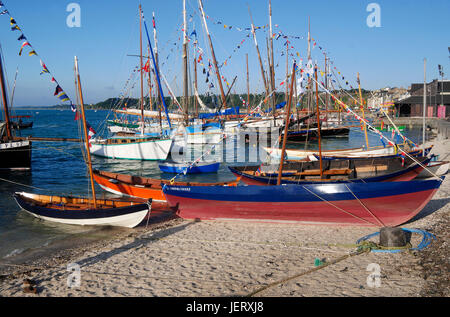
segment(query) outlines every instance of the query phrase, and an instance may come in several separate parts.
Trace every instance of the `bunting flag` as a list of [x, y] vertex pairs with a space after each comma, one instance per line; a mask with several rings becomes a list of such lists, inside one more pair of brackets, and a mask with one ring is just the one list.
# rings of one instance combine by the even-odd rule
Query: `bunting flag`
[[63, 92], [63, 90], [58, 84], [55, 90], [54, 96], [56, 96], [61, 92]]
[[[7, 14], [10, 18], [11, 31], [20, 30], [21, 32], [20, 36], [16, 39], [19, 41], [23, 41], [20, 48], [19, 53], [20, 57], [25, 46], [29, 46], [32, 50], [28, 53], [29, 57], [34, 55], [38, 56], [37, 52], [34, 50], [32, 46], [23, 33], [21, 29], [17, 24], [16, 20], [12, 17], [9, 11], [5, 7], [4, 9], [4, 4], [0, 0], [0, 7], [3, 11], [0, 12], [0, 16]], [[56, 88], [54, 94], [56, 96], [62, 101], [70, 101], [72, 111], [76, 114], [75, 119], [76, 121], [79, 117], [79, 114], [76, 108], [73, 104], [68, 96], [63, 90], [56, 80], [52, 75], [51, 78], [51, 82], [56, 84]], [[51, 74], [44, 62], [40, 58], [40, 62], [42, 69], [40, 74], [44, 74], [46, 73]]]
[[42, 60], [40, 60], [40, 63], [43, 69], [40, 74], [42, 75], [42, 74], [46, 73], [50, 73], [48, 69], [44, 63], [43, 64]]
[[26, 46], [30, 46], [31, 47], [30, 43], [27, 41], [26, 41], [22, 43], [19, 53], [19, 56], [21, 56], [23, 48]]
[[63, 91], [62, 91], [58, 96], [59, 99], [63, 101], [68, 101], [70, 100], [66, 93]]
[[88, 137], [89, 147], [91, 147], [91, 146], [90, 142], [92, 137], [96, 134], [95, 130], [91, 127], [89, 123], [86, 120], [86, 126], [88, 130]]
[[149, 62], [150, 60], [148, 59], [142, 70], [143, 70], [143, 71], [148, 73], [150, 70], [150, 66]]

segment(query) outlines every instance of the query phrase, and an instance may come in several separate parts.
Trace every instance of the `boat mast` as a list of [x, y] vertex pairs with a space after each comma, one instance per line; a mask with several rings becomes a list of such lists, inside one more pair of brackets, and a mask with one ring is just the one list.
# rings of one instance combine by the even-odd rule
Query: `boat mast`
[[[194, 86], [195, 90], [197, 93], [198, 94], [197, 74], [197, 57], [196, 42], [194, 42], [194, 63]], [[195, 109], [195, 113], [197, 119], [198, 117], [198, 102], [197, 98], [194, 98]]]
[[77, 85], [79, 96], [80, 105], [83, 122], [83, 129], [86, 148], [87, 156], [87, 163], [89, 171], [92, 192], [94, 205], [94, 208], [97, 208], [96, 196], [95, 191], [95, 187], [93, 177], [92, 166], [90, 152], [90, 146], [88, 137], [86, 120], [85, 115], [83, 96], [82, 91], [80, 78], [77, 58], [75, 55], [75, 69], [77, 80]]
[[326, 93], [325, 99], [325, 103], [326, 121], [326, 125], [328, 128], [328, 85], [327, 68], [327, 57], [325, 53], [325, 66], [324, 70], [325, 78], [325, 88], [326, 90], [325, 95]]
[[[307, 103], [308, 109], [308, 115], [310, 111], [312, 112], [311, 107], [312, 109], [312, 81], [310, 77], [308, 80], [308, 98]], [[311, 60], [311, 45], [310, 26], [310, 17], [308, 17], [308, 44], [307, 53], [308, 65]]]
[[148, 65], [149, 65], [148, 70], [148, 74], [147, 72], [148, 77], [149, 95], [149, 107], [150, 111], [153, 111], [153, 107], [152, 92], [151, 72], [150, 67], [150, 49], [148, 46], [148, 53], [149, 57], [147, 61]]
[[15, 92], [17, 76], [18, 74], [19, 69], [17, 66], [16, 70], [14, 82], [12, 91], [10, 101], [10, 106], [9, 111], [10, 109], [10, 112], [13, 107], [14, 96]]
[[424, 77], [423, 96], [423, 122], [422, 136], [423, 142], [422, 147], [423, 145], [423, 151], [425, 151], [425, 138], [426, 114], [426, 97], [427, 93], [426, 80], [426, 58], [424, 58]]
[[145, 127], [144, 122], [144, 109], [143, 90], [143, 65], [142, 46], [142, 13], [141, 6], [139, 3], [140, 32], [140, 80], [141, 88], [140, 90], [141, 94], [141, 98], [140, 102], [141, 106], [141, 120], [142, 124], [141, 129], [141, 133], [143, 136]]
[[[155, 45], [154, 52], [154, 56], [155, 60], [154, 63], [156, 67], [156, 69], [154, 69], [154, 74], [156, 85], [158, 86], [157, 93], [157, 100], [156, 105], [158, 109], [159, 117], [159, 121], [161, 129], [161, 134], [162, 132], [162, 120], [161, 109], [163, 102], [161, 94], [159, 88], [159, 82], [158, 82], [156, 73], [159, 68], [158, 47], [155, 19], [155, 14], [156, 13], [152, 12], [152, 16], [153, 32]], [[160, 103], [158, 106], [158, 102]]]
[[188, 125], [189, 118], [188, 107], [188, 101], [189, 103], [188, 94], [188, 69], [187, 48], [187, 30], [186, 9], [186, 2], [187, 1], [183, 0], [183, 56], [182, 54], [183, 61], [184, 89], [184, 108], [185, 124]]
[[363, 122], [363, 126], [365, 137], [366, 145], [368, 151], [369, 149], [369, 145], [367, 132], [367, 128], [365, 118], [363, 101], [362, 97], [360, 81], [359, 73], [357, 73], [357, 79], [359, 92], [361, 109], [362, 113]]
[[286, 47], [286, 79], [285, 83], [286, 91], [286, 96], [285, 98], [287, 103], [288, 97], [288, 85], [289, 81], [288, 74], [289, 70], [288, 72], [289, 54], [288, 56], [289, 46], [288, 40], [287, 38]]
[[315, 77], [316, 97], [316, 110], [318, 130], [318, 136], [319, 154], [320, 174], [320, 179], [324, 178], [323, 177], [322, 159], [321, 140], [321, 129], [320, 118], [319, 99], [318, 84], [317, 65], [315, 65]]
[[295, 79], [295, 71], [296, 65], [295, 61], [294, 61], [291, 79], [289, 98], [286, 114], [284, 132], [282, 148], [281, 155], [280, 163], [277, 180], [277, 185], [281, 184], [282, 173], [286, 148], [286, 145], [288, 133], [288, 129], [290, 117], [290, 112], [292, 100], [293, 90], [293, 86]]
[[203, 8], [202, 0], [198, 0], [203, 19], [202, 19], [206, 30], [207, 36], [209, 43], [213, 60], [213, 64], [214, 64], [218, 81], [222, 99], [222, 105], [225, 111], [226, 109], [226, 100], [222, 82], [214, 51], [211, 38], [209, 32], [206, 21], [205, 14]]
[[256, 48], [259, 61], [261, 73], [265, 89], [266, 93], [266, 97], [267, 95], [268, 97], [269, 93], [267, 82], [263, 65], [260, 53], [259, 48], [256, 37], [255, 29], [252, 17], [249, 6], [248, 9], [251, 21], [251, 30], [253, 35], [255, 46]]
[[250, 114], [250, 104], [249, 100], [250, 96], [249, 79], [249, 75], [248, 60], [248, 52], [246, 55], [246, 66], [247, 84], [247, 114]]
[[2, 99], [4, 110], [6, 126], [7, 136], [8, 140], [12, 139], [11, 129], [10, 124], [9, 117], [9, 113], [7, 99], [5, 81], [4, 73], [3, 68], [3, 60], [2, 62], [3, 57], [0, 55], [0, 82], [2, 95]]
[[274, 63], [273, 44], [273, 40], [272, 19], [272, 13], [271, 0], [269, 0], [269, 29], [270, 35], [269, 33], [270, 54], [270, 58], [269, 62], [271, 81], [271, 91], [274, 92], [274, 93], [271, 99], [272, 101], [272, 113], [275, 117], [276, 108], [275, 105], [276, 101], [275, 86], [275, 76]]

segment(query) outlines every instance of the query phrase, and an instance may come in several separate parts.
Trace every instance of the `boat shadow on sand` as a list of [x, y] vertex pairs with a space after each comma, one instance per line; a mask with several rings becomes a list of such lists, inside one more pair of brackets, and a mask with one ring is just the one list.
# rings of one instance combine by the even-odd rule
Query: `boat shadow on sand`
[[422, 211], [420, 211], [417, 215], [407, 222], [404, 224], [410, 224], [421, 219], [426, 217], [430, 215], [444, 207], [450, 202], [450, 198], [442, 198], [440, 199], [434, 199], [429, 202]]
[[[184, 223], [175, 226], [149, 233], [149, 234], [139, 238], [135, 238], [133, 242], [121, 246], [108, 251], [102, 252], [94, 256], [86, 258], [82, 260], [76, 262], [81, 268], [101, 262], [105, 261], [112, 257], [131, 250], [135, 250], [146, 246], [161, 239], [167, 238], [169, 236], [177, 233], [196, 223], [194, 222], [189, 222], [188, 223]], [[113, 275], [122, 275], [111, 272], [103, 272], [104, 274]]]

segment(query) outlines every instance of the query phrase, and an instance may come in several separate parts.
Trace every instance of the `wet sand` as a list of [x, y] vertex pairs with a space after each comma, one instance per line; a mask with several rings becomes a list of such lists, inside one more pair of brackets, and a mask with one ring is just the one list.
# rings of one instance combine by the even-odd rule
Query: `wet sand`
[[[8, 259], [10, 265], [0, 264], [0, 296], [106, 296], [110, 297], [137, 296], [162, 296], [167, 297], [190, 296], [275, 296], [279, 297], [372, 296], [388, 297], [449, 296], [449, 235], [447, 231], [449, 223], [450, 182], [447, 178], [431, 202], [413, 219], [401, 227], [423, 229], [436, 235], [437, 239], [427, 248], [419, 252], [383, 253], [364, 253], [343, 258], [355, 250], [355, 240], [378, 230], [376, 228], [327, 226], [207, 221], [196, 222], [179, 219], [151, 221], [148, 227], [142, 226], [131, 230], [115, 231], [108, 239], [92, 242], [86, 241], [77, 247], [54, 250], [44, 256], [25, 258], [20, 260]], [[449, 160], [450, 140], [434, 143], [433, 153], [440, 154], [440, 160]], [[23, 293], [23, 278], [28, 278], [36, 281], [38, 294]], [[68, 271], [69, 263], [75, 263], [80, 267], [79, 286], [73, 272]], [[413, 247], [420, 242], [421, 237], [413, 235], [411, 241]], [[380, 272], [371, 279], [371, 267], [379, 267]], [[329, 265], [318, 269], [315, 265], [317, 260]], [[335, 259], [343, 259], [331, 265]]]

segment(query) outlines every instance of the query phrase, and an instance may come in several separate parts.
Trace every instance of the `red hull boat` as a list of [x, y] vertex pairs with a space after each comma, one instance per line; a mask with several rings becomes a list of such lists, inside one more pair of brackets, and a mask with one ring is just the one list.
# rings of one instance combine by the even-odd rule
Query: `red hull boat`
[[242, 220], [262, 222], [300, 223], [309, 224], [328, 224], [370, 226], [397, 226], [409, 220], [422, 210], [438, 189], [442, 181], [437, 180], [421, 181], [368, 183], [294, 185], [221, 187], [217, 186], [208, 187], [164, 186], [163, 191], [169, 205], [178, 209], [177, 213], [180, 217], [188, 219], [217, 220]]

